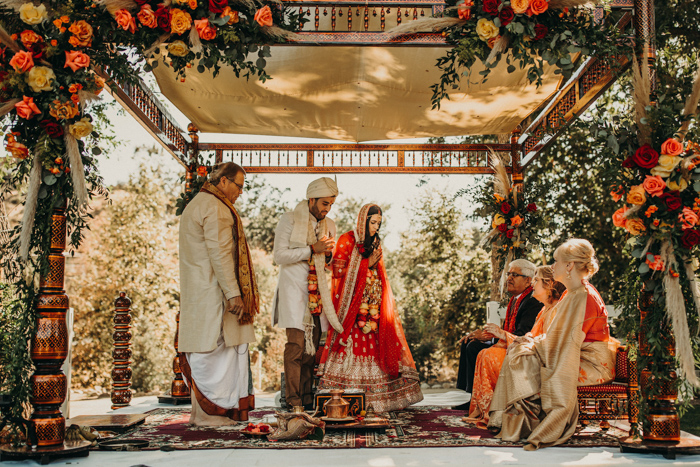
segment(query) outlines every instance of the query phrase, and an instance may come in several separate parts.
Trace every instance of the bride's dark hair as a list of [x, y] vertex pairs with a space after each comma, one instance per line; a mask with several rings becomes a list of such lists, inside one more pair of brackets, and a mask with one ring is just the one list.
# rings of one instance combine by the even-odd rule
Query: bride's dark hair
[[375, 206], [370, 207], [367, 214], [365, 229], [365, 239], [363, 244], [364, 248], [364, 252], [362, 254], [362, 258], [369, 258], [369, 257], [377, 246], [379, 246], [380, 242], [380, 238], [378, 233], [381, 226], [381, 222], [377, 232], [374, 236], [369, 236], [369, 226], [370, 220], [372, 215], [378, 214], [382, 215], [382, 211], [378, 206], [374, 205]]

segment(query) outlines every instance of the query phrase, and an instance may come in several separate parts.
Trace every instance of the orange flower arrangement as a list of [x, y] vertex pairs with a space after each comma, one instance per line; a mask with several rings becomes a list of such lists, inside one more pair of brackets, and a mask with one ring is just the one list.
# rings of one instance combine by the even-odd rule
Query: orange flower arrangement
[[261, 26], [269, 27], [273, 25], [272, 13], [271, 12], [270, 7], [267, 5], [257, 11], [254, 16], [254, 20]]
[[207, 18], [202, 19], [194, 21], [196, 29], [200, 38], [204, 40], [213, 40], [216, 36], [216, 28], [211, 25]]
[[92, 45], [93, 33], [93, 29], [91, 25], [84, 20], [80, 20], [72, 23], [68, 30], [72, 35], [69, 39], [70, 44], [75, 47], [89, 47]]

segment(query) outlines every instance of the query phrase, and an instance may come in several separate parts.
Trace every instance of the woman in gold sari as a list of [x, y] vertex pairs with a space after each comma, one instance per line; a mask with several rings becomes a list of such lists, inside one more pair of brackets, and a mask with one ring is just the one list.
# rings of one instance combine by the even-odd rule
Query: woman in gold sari
[[614, 374], [614, 345], [611, 341], [604, 303], [597, 290], [587, 281], [598, 269], [594, 250], [588, 240], [570, 239], [555, 250], [552, 276], [566, 287], [566, 291], [553, 310], [554, 316], [544, 333], [536, 337], [523, 337], [521, 343], [515, 343], [508, 349], [490, 407], [489, 427], [500, 428], [499, 437], [506, 441], [518, 441], [526, 437], [525, 451], [564, 443], [574, 434], [578, 419], [577, 386], [600, 384], [613, 380]]
[[[490, 323], [484, 326], [484, 330], [494, 335], [500, 341], [491, 347], [480, 352], [477, 357], [469, 416], [462, 419], [467, 423], [475, 423], [479, 426], [485, 427], [489, 420], [489, 409], [495, 388], [503, 362], [506, 356], [506, 348], [513, 343], [523, 342], [522, 338], [501, 329], [498, 325]], [[565, 289], [564, 285], [554, 279], [551, 266], [542, 266], [537, 268], [536, 272], [531, 284], [533, 288], [533, 297], [545, 306], [539, 313], [531, 331], [525, 334], [524, 338], [532, 338], [543, 334], [554, 316], [552, 311]]]

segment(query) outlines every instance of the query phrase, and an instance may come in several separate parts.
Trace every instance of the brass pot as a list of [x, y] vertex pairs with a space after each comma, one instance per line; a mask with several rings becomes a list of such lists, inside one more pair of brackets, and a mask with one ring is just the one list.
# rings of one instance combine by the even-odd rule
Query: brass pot
[[324, 405], [324, 409], [327, 417], [339, 419], [347, 418], [350, 406], [349, 402], [343, 399], [344, 390], [340, 389], [330, 389], [331, 398]]

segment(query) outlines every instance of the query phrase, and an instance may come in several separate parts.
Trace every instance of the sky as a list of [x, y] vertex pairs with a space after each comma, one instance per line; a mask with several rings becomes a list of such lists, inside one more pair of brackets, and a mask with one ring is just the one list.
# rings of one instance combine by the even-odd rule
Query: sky
[[[452, 194], [476, 182], [478, 178], [472, 175], [424, 176], [413, 174], [337, 174], [340, 197], [347, 196], [380, 204], [392, 204], [385, 216], [386, 235], [383, 240], [388, 251], [399, 248], [400, 233], [409, 229], [409, 209], [424, 193], [437, 189]], [[99, 169], [108, 187], [128, 180], [130, 175], [136, 172], [143, 158], [133, 156], [138, 147], [160, 146], [134, 118], [119, 109], [118, 103], [108, 114], [116, 135], [121, 143], [117, 149], [99, 157]], [[283, 190], [289, 188], [285, 201], [291, 207], [305, 197], [306, 185], [321, 175], [315, 174], [255, 174], [259, 178]], [[202, 133], [199, 142], [274, 143], [335, 143], [335, 141], [248, 135]], [[185, 169], [169, 154], [163, 151], [152, 156], [150, 162], [162, 166], [170, 175], [180, 176]], [[162, 94], [158, 94], [182, 129], [187, 128], [188, 119], [165, 99]], [[460, 198], [457, 202], [466, 216], [473, 208], [468, 199]], [[425, 139], [401, 140], [405, 143], [425, 143]], [[421, 179], [428, 182], [421, 185]], [[333, 211], [328, 216], [333, 217]]]

